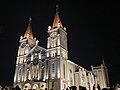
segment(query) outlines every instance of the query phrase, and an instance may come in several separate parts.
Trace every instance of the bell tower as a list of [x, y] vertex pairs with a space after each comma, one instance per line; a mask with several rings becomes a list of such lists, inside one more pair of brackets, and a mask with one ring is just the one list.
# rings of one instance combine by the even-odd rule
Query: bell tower
[[[16, 67], [14, 79], [14, 83], [23, 82], [25, 82], [28, 78], [30, 80], [32, 76], [31, 76], [30, 72], [31, 74], [31, 69], [30, 65], [27, 65], [29, 61], [30, 64], [31, 60], [31, 54], [30, 56], [29, 53], [32, 49], [33, 48], [38, 44], [38, 39], [37, 41], [35, 37], [33, 40], [32, 26], [31, 28], [31, 17], [29, 20], [29, 24], [28, 25], [25, 33], [24, 36], [21, 36], [19, 42], [20, 44], [18, 48], [18, 52], [17, 56]], [[29, 59], [28, 58], [29, 55]]]
[[62, 26], [62, 25], [59, 15], [58, 9], [58, 5], [56, 5], [56, 11], [52, 27], [50, 25], [48, 28], [48, 40], [47, 44], [48, 54], [47, 53], [48, 57], [54, 57], [59, 56], [63, 57], [67, 59], [68, 55], [67, 54], [68, 50], [67, 52], [67, 37], [66, 28]]
[[[59, 87], [59, 90], [63, 89], [63, 88], [67, 87], [67, 80], [66, 73], [67, 61], [68, 57], [67, 42], [67, 37], [66, 28], [64, 27], [63, 26], [60, 19], [58, 9], [58, 5], [56, 5], [56, 11], [52, 27], [50, 26], [48, 27], [48, 31], [47, 46], [47, 56], [49, 60], [49, 76], [48, 80], [49, 80], [49, 89], [51, 89], [55, 90], [55, 88]], [[52, 86], [50, 86], [51, 82], [52, 84]]]
[[46, 82], [45, 84], [46, 74], [46, 60], [45, 62], [46, 56], [46, 49], [39, 46], [38, 47], [38, 43], [39, 41], [34, 38], [33, 37], [32, 29], [31, 24], [31, 19], [30, 17], [29, 23], [28, 25], [25, 33], [23, 37], [22, 35], [20, 38], [20, 44], [18, 49], [18, 53], [17, 57], [16, 66], [14, 78], [14, 86], [18, 85], [22, 90], [39, 90], [45, 88], [46, 88]]

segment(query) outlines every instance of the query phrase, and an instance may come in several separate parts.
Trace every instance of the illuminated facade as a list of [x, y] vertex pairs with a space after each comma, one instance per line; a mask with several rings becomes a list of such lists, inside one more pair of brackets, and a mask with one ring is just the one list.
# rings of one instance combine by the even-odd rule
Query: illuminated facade
[[94, 74], [95, 75], [96, 75], [98, 79], [98, 83], [100, 84], [101, 88], [106, 88], [106, 86], [110, 86], [108, 74], [108, 73], [104, 60], [103, 63], [99, 66], [91, 66], [92, 71]]
[[[20, 37], [20, 45], [18, 49], [18, 53], [17, 57], [15, 73], [14, 80], [14, 86], [19, 85], [20, 88], [24, 90], [28, 90], [32, 89], [37, 90], [45, 90], [45, 88], [49, 89], [58, 90], [62, 90], [68, 88], [72, 86], [76, 86], [78, 88], [77, 89], [81, 87], [86, 87], [86, 89], [92, 90], [94, 84], [97, 86], [99, 80], [98, 79], [92, 71], [89, 71], [82, 67], [69, 60], [68, 59], [67, 37], [66, 29], [65, 26], [64, 28], [60, 20], [58, 12], [58, 8], [57, 6], [55, 16], [52, 27], [50, 25], [48, 28], [47, 48], [47, 49], [44, 48], [40, 46], [38, 46], [38, 42], [40, 42], [35, 38], [33, 37], [31, 25], [31, 18], [29, 24], [26, 31], [24, 35]], [[106, 87], [107, 87], [106, 83], [105, 86]], [[105, 80], [107, 79], [105, 78], [104, 78]]]

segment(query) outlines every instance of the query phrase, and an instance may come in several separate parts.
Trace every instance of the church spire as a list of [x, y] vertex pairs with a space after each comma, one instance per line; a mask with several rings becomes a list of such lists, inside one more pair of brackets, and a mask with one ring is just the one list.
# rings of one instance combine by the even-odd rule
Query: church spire
[[56, 11], [53, 23], [52, 28], [54, 28], [59, 27], [57, 26], [63, 27], [60, 19], [58, 10], [59, 6], [57, 4], [56, 6]]
[[31, 24], [31, 17], [30, 17], [28, 26], [24, 35], [24, 38], [28, 38], [28, 37], [32, 39], [33, 39], [33, 36]]

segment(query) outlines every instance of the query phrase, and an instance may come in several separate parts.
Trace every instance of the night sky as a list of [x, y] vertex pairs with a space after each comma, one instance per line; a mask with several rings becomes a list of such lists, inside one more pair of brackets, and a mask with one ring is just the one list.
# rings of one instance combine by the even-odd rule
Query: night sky
[[71, 0], [59, 0], [61, 1], [53, 0], [19, 0], [14, 0], [16, 1], [10, 0], [0, 0], [0, 84], [11, 85], [12, 85], [13, 81], [17, 52], [19, 44], [19, 39], [21, 35], [24, 35], [27, 26], [29, 22], [29, 17], [33, 18], [32, 19], [32, 27], [34, 36], [39, 40], [39, 45], [45, 47], [46, 49], [47, 41], [47, 34], [48, 26], [53, 24], [52, 23], [54, 18], [55, 12], [55, 8], [56, 4], [59, 4], [59, 13], [61, 20], [62, 24], [67, 28], [68, 38], [68, 43], [69, 59], [74, 62], [77, 63], [87, 69], [90, 70], [91, 65], [95, 66], [101, 64], [103, 59], [108, 69], [109, 76], [111, 85], [115, 85], [116, 83], [120, 83], [120, 68], [119, 64], [120, 56], [120, 13], [119, 15], [120, 9], [120, 4], [119, 0], [85, 0], [77, 0], [79, 1]]

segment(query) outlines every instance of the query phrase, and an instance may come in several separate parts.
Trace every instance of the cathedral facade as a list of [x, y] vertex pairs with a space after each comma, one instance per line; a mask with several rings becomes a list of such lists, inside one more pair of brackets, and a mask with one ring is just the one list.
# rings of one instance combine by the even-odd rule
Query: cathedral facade
[[[14, 79], [14, 86], [18, 86], [17, 85], [23, 90], [62, 90], [64, 89], [65, 90], [74, 86], [78, 89], [76, 90], [80, 90], [81, 87], [84, 87], [89, 90], [93, 90], [93, 86], [97, 87], [98, 83], [102, 89], [108, 86], [107, 81], [108, 76], [109, 75], [105, 74], [106, 70], [106, 68], [98, 69], [94, 69], [96, 68], [92, 66], [92, 70], [89, 71], [68, 59], [67, 37], [66, 28], [62, 25], [58, 12], [58, 7], [56, 7], [56, 11], [53, 23], [53, 25], [48, 27], [47, 47], [47, 49], [42, 47], [38, 45], [39, 41], [34, 37], [33, 38], [31, 23], [31, 18], [30, 20], [24, 36], [21, 36], [19, 41], [20, 43], [18, 50], [18, 54], [17, 56], [15, 72]], [[102, 74], [98, 74], [100, 70]], [[105, 65], [106, 64], [102, 64], [104, 68]]]

